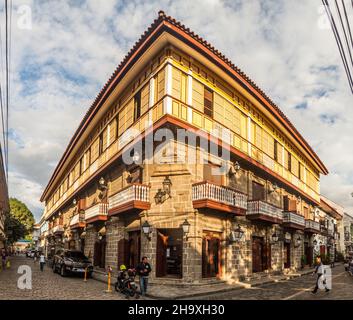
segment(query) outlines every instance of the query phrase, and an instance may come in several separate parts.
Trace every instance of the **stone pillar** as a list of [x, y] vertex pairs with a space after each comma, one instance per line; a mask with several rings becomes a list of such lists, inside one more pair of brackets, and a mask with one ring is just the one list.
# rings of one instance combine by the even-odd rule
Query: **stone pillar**
[[94, 246], [96, 241], [98, 237], [97, 231], [93, 225], [88, 225], [86, 228], [85, 244], [84, 253], [87, 257], [93, 261], [94, 253]]
[[106, 223], [106, 257], [105, 255], [106, 266], [111, 266], [115, 272], [118, 268], [118, 243], [120, 239], [126, 238], [124, 221], [117, 217], [113, 217], [108, 221]]

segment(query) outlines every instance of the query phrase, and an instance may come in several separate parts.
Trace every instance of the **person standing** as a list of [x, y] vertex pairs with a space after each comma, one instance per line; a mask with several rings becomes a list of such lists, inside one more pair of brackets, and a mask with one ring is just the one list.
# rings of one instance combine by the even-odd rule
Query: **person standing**
[[43, 253], [40, 253], [39, 261], [40, 265], [40, 270], [43, 272], [44, 267], [45, 263], [45, 257]]
[[149, 274], [151, 271], [152, 270], [150, 265], [146, 256], [144, 256], [139, 264], [137, 265], [136, 270], [139, 276], [140, 280], [140, 285], [141, 295], [145, 295], [147, 293], [148, 279]]
[[324, 266], [323, 264], [320, 256], [317, 256], [316, 261], [316, 265], [315, 270], [312, 275], [317, 274], [316, 284], [314, 289], [312, 292], [312, 294], [316, 294], [319, 288], [319, 283], [320, 279], [322, 278], [323, 284], [325, 285], [325, 292], [329, 292], [331, 290], [327, 288], [326, 279], [323, 278], [322, 277], [324, 277]]

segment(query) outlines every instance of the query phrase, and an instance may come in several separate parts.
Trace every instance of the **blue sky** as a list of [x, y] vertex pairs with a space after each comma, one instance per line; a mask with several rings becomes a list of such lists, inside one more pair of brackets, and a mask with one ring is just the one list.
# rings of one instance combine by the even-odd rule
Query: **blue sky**
[[[157, 16], [161, 8], [209, 41], [251, 77], [281, 108], [317, 152], [329, 169], [330, 175], [322, 179], [321, 189], [325, 195], [353, 212], [353, 199], [349, 196], [353, 189], [353, 137], [351, 133], [353, 125], [352, 97], [349, 92], [344, 72], [331, 30], [326, 26], [320, 1], [288, 1], [284, 0], [268, 1], [252, 0], [139, 1], [97, 0], [65, 1], [14, 0], [12, 64], [12, 100], [10, 118], [10, 156], [9, 187], [10, 195], [18, 198], [28, 204], [38, 219], [43, 208], [39, 198], [57, 163], [84, 114], [105, 82], [134, 43]], [[23, 30], [16, 25], [20, 15], [17, 10], [26, 3], [32, 11], [32, 30]]]

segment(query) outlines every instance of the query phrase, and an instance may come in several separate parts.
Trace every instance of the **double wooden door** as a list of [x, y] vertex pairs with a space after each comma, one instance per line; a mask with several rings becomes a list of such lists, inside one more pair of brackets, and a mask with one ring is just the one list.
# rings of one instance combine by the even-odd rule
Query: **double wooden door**
[[128, 239], [123, 238], [118, 241], [118, 268], [123, 264], [128, 268], [136, 268], [136, 267], [140, 261], [141, 243], [141, 233], [138, 229], [138, 231], [132, 231], [128, 233]]
[[202, 275], [204, 278], [215, 277], [221, 277], [221, 247], [220, 242], [221, 234], [213, 232], [211, 233], [204, 233], [202, 244]]
[[105, 268], [105, 261], [106, 243], [106, 238], [104, 235], [101, 240], [96, 241], [94, 247], [94, 266], [96, 266], [100, 268]]
[[259, 272], [270, 269], [271, 265], [271, 249], [270, 244], [265, 242], [263, 237], [253, 237], [252, 240], [252, 263], [253, 269], [252, 267], [254, 273]]

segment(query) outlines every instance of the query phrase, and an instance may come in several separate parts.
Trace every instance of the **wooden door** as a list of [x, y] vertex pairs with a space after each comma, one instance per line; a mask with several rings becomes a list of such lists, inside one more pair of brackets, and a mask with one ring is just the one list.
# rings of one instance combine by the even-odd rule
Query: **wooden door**
[[262, 272], [264, 267], [263, 258], [264, 252], [263, 239], [258, 237], [253, 237], [252, 242], [252, 268], [254, 273], [257, 272]]
[[168, 237], [160, 232], [161, 231], [157, 231], [157, 248], [156, 253], [157, 251], [156, 264], [156, 276], [158, 277], [162, 277], [166, 276], [167, 267], [166, 258], [167, 241]]
[[290, 243], [284, 243], [284, 268], [290, 268], [291, 263], [290, 260]]
[[202, 243], [202, 275], [204, 278], [213, 277], [221, 277], [221, 257], [220, 238], [218, 237], [204, 236]]
[[140, 261], [140, 252], [141, 240], [140, 231], [132, 231], [134, 232], [129, 232], [128, 249], [127, 255], [128, 257], [127, 262], [129, 267], [136, 267], [137, 265]]
[[129, 242], [127, 239], [123, 238], [118, 241], [118, 245], [117, 260], [118, 268], [120, 268], [120, 266], [124, 264], [127, 267], [129, 267], [128, 250], [128, 246]]

